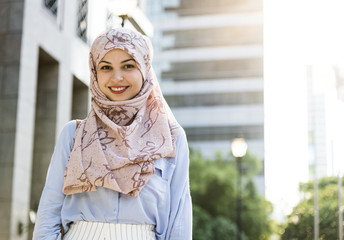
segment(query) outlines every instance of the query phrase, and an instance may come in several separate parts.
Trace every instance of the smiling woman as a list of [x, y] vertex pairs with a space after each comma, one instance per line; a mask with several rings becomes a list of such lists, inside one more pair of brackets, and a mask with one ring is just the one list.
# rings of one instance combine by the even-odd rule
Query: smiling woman
[[[181, 240], [192, 240], [191, 201], [188, 176], [189, 164], [188, 146], [185, 133], [174, 117], [162, 94], [155, 74], [151, 65], [152, 57], [152, 47], [148, 38], [131, 30], [121, 28], [110, 30], [100, 35], [92, 45], [90, 53], [90, 89], [92, 96], [92, 107], [88, 116], [78, 126], [74, 120], [66, 124], [57, 142], [48, 172], [46, 183], [39, 205], [33, 239], [64, 239], [83, 240], [91, 239], [166, 240], [170, 239]], [[62, 225], [66, 235], [62, 236], [59, 225]]]
[[100, 62], [97, 68], [97, 79], [100, 90], [105, 94], [108, 99], [115, 101], [121, 101], [128, 100], [134, 98], [138, 94], [142, 87], [143, 83], [143, 78], [141, 73], [137, 65], [135, 60], [126, 52], [120, 49], [115, 49], [108, 52]]

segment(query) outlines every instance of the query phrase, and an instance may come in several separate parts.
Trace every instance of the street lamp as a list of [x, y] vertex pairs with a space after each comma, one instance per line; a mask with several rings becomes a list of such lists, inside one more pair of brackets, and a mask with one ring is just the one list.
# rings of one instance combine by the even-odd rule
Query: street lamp
[[130, 23], [134, 29], [145, 35], [150, 37], [152, 36], [154, 32], [154, 28], [152, 24], [144, 13], [139, 6], [139, 1], [137, 0], [109, 0], [109, 8], [113, 14], [121, 19], [121, 26], [124, 27], [126, 22], [130, 22]]
[[232, 140], [231, 148], [233, 156], [236, 158], [237, 167], [239, 175], [237, 179], [237, 187], [238, 191], [237, 200], [237, 225], [238, 229], [237, 236], [237, 240], [241, 240], [242, 222], [241, 216], [242, 206], [242, 186], [241, 182], [242, 174], [242, 157], [244, 157], [247, 151], [247, 144], [244, 138], [236, 138]]
[[124, 27], [124, 23], [126, 19], [128, 19], [131, 14], [137, 6], [138, 5], [138, 1], [136, 0], [111, 0], [110, 3], [110, 7], [112, 10], [112, 11], [114, 14], [122, 19], [121, 26]]
[[247, 149], [247, 144], [244, 138], [234, 138], [231, 145], [231, 149], [234, 157], [236, 157], [236, 158], [245, 156]]

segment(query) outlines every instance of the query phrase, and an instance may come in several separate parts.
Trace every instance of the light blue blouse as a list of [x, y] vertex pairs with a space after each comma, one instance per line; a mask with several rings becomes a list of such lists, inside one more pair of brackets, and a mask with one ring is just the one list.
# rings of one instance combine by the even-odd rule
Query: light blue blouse
[[99, 187], [98, 191], [81, 193], [69, 195], [64, 195], [62, 191], [65, 167], [72, 148], [73, 138], [76, 126], [76, 121], [70, 121], [63, 129], [57, 141], [48, 171], [45, 186], [40, 201], [33, 237], [34, 240], [53, 240], [60, 239], [60, 224], [62, 223], [66, 233], [71, 222], [80, 221], [93, 221], [111, 223], [138, 224], [151, 224], [155, 225], [156, 239], [161, 240], [192, 240], [192, 208], [189, 187], [189, 178], [188, 174], [189, 166], [189, 157], [188, 146], [184, 130], [181, 130], [176, 143], [177, 151], [176, 157], [172, 158], [163, 158], [155, 161], [155, 173], [137, 197], [128, 196], [109, 189]]

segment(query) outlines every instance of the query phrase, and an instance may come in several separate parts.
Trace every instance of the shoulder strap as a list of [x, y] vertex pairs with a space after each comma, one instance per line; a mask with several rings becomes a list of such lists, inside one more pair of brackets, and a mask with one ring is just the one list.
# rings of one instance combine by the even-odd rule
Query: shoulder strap
[[78, 119], [76, 119], [76, 129], [77, 129], [82, 120]]

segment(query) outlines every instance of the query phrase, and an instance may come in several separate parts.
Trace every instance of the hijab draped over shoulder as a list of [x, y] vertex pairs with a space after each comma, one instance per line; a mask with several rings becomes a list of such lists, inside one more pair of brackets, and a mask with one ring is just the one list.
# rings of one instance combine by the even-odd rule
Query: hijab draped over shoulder
[[[119, 29], [112, 29], [98, 36], [95, 40], [91, 48], [89, 60], [90, 70], [90, 89], [92, 97], [90, 114], [77, 127], [74, 137], [72, 150], [67, 163], [64, 179], [63, 193], [67, 195], [77, 193], [89, 191], [96, 191], [98, 187], [103, 187], [136, 197], [139, 192], [154, 174], [154, 160], [166, 157], [174, 157], [176, 153], [176, 141], [180, 127], [163, 97], [155, 74], [152, 65], [153, 50], [150, 40], [136, 31], [121, 28]], [[97, 66], [107, 52], [114, 49], [120, 49], [126, 51], [136, 62], [144, 80], [143, 85], [138, 95], [132, 99], [124, 101], [110, 101], [99, 88], [97, 80]]]

